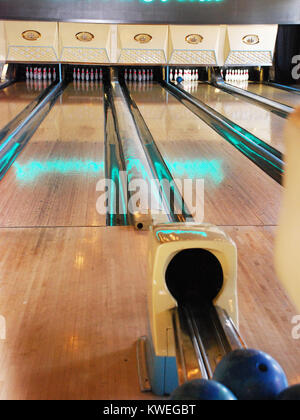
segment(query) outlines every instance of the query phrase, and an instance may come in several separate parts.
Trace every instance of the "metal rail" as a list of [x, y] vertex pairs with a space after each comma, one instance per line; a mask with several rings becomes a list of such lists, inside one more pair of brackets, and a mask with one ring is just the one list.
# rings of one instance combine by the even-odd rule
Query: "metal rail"
[[283, 118], [288, 118], [290, 114], [294, 111], [294, 108], [288, 106], [261, 96], [240, 88], [227, 83], [221, 78], [217, 78], [214, 82], [214, 85], [224, 91], [231, 94], [240, 96], [252, 102]]
[[[125, 162], [120, 140], [118, 123], [110, 83], [104, 83], [104, 104], [105, 126], [105, 167], [106, 179], [112, 180], [112, 188], [109, 192], [109, 210], [107, 214], [106, 221], [107, 226], [125, 226], [130, 224], [130, 217], [127, 212], [127, 181], [119, 174], [126, 171]], [[120, 201], [117, 197], [121, 197]]]
[[181, 305], [177, 308], [172, 310], [172, 316], [175, 344], [178, 375], [180, 385], [192, 379], [212, 379], [215, 370], [217, 365], [225, 355], [234, 350], [239, 349], [246, 348], [246, 345], [229, 316], [222, 308], [216, 307], [211, 303], [207, 303], [191, 304], [187, 302], [185, 305]]
[[170, 83], [161, 82], [162, 86], [184, 105], [205, 122], [226, 140], [277, 182], [282, 185], [285, 163], [284, 165], [282, 154], [278, 151], [270, 146], [267, 149], [264, 142], [260, 140], [216, 111], [201, 101], [195, 98], [180, 87]]
[[264, 85], [272, 87], [292, 93], [300, 95], [300, 89], [295, 88], [290, 86], [288, 86], [273, 82], [263, 82]]
[[[193, 218], [186, 205], [184, 202], [181, 194], [175, 183], [173, 178], [156, 144], [154, 139], [141, 114], [125, 83], [121, 82], [122, 89], [140, 138], [141, 143], [155, 179], [159, 181], [165, 206], [170, 216], [170, 221], [175, 222], [193, 221]], [[167, 179], [171, 191], [168, 190], [163, 181]]]
[[2, 90], [14, 83], [16, 81], [13, 79], [11, 80], [7, 80], [0, 83], [0, 90]]

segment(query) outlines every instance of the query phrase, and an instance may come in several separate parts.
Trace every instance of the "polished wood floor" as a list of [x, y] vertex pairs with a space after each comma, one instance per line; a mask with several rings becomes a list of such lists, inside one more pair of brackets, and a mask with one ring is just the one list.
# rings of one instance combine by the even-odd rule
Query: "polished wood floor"
[[[155, 398], [152, 394], [141, 394], [138, 385], [135, 346], [138, 337], [147, 334], [147, 233], [136, 232], [130, 228], [105, 227], [105, 220], [96, 213], [96, 183], [103, 174], [100, 165], [82, 166], [82, 162], [103, 162], [103, 108], [98, 96], [89, 95], [90, 100], [70, 86], [62, 98], [53, 109], [0, 185], [0, 320], [6, 320], [6, 338], [0, 337], [0, 399], [134, 399]], [[241, 332], [248, 346], [266, 351], [278, 360], [285, 370], [291, 383], [300, 382], [300, 346], [291, 336], [292, 326], [291, 321], [296, 312], [276, 278], [273, 263], [273, 247], [282, 188], [217, 135], [184, 107], [156, 87], [153, 92], [135, 92], [138, 104], [161, 152], [167, 161], [174, 177], [203, 176], [205, 180], [205, 220], [222, 226], [237, 243], [239, 258], [238, 288]], [[156, 100], [156, 106], [147, 103], [144, 98]], [[60, 158], [65, 165], [52, 166]], [[81, 109], [86, 102], [87, 110]]]
[[256, 84], [250, 83], [248, 86], [248, 90], [254, 93], [268, 98], [275, 101], [282, 103], [291, 107], [298, 107], [300, 104], [300, 95], [296, 93], [287, 92], [287, 91], [270, 86], [266, 86], [262, 84]]
[[[0, 264], [1, 279], [0, 298], [1, 313], [7, 321], [7, 339], [0, 342], [0, 399], [132, 399], [153, 398], [151, 394], [141, 394], [138, 385], [135, 348], [136, 338], [147, 333], [147, 310], [146, 306], [147, 274], [147, 233], [138, 233], [128, 228], [67, 228], [11, 229], [1, 229], [0, 244], [1, 259]], [[296, 313], [278, 282], [271, 263], [274, 232], [274, 228], [254, 227], [225, 228], [237, 243], [239, 251], [239, 295], [241, 332], [249, 346], [267, 351], [281, 363], [292, 383], [300, 381], [300, 347], [291, 337], [291, 319]]]

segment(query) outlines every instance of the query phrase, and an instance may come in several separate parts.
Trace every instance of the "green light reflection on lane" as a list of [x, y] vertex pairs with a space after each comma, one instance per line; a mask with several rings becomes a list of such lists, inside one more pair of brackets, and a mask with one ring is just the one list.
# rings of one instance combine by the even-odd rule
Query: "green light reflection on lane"
[[[13, 166], [15, 168], [17, 178], [25, 182], [29, 182], [33, 180], [37, 177], [42, 176], [48, 173], [57, 173], [65, 175], [69, 175], [87, 173], [103, 176], [104, 172], [104, 161], [97, 162], [90, 160], [85, 161], [81, 160], [69, 160], [58, 159], [54, 160], [49, 160], [44, 162], [40, 161], [33, 161], [23, 165], [16, 161]], [[224, 179], [224, 172], [222, 168], [222, 160], [218, 159], [207, 160], [195, 159], [183, 160], [182, 161], [176, 160], [165, 160], [169, 170], [172, 174], [173, 178], [200, 179], [208, 179], [216, 184], [220, 184]], [[136, 168], [140, 172], [143, 179], [147, 179], [146, 172], [137, 160], [132, 159], [128, 165], [130, 169]], [[161, 174], [164, 179], [165, 174]]]

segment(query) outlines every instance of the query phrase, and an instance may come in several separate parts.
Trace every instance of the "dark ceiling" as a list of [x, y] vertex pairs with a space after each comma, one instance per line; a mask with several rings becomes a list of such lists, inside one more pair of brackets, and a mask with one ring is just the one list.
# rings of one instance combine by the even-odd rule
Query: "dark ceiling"
[[68, 21], [95, 22], [122, 23], [134, 23], [215, 24], [268, 24], [272, 23], [291, 24], [300, 23], [300, 13], [299, 0], [0, 0], [0, 19]]

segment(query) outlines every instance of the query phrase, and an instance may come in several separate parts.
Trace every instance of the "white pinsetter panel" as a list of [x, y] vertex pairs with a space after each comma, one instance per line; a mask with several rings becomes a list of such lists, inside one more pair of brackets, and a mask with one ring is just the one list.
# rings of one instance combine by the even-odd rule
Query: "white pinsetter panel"
[[118, 25], [118, 49], [119, 53], [118, 62], [126, 64], [165, 64], [167, 60], [168, 32], [168, 26], [164, 25]]
[[53, 62], [58, 60], [58, 24], [54, 22], [37, 22], [25, 21], [17, 22], [4, 22], [7, 39], [7, 61], [26, 62]]
[[169, 64], [183, 64], [212, 65], [223, 65], [219, 61], [219, 49], [223, 47], [224, 39], [224, 31], [221, 26], [217, 25], [197, 26], [183, 26], [171, 25], [169, 28]]
[[110, 26], [102, 24], [60, 23], [59, 26], [59, 39], [60, 61], [64, 62], [93, 63], [109, 63], [110, 33]]
[[278, 28], [278, 25], [230, 25], [227, 28], [224, 50], [225, 61], [225, 65], [230, 66], [271, 66], [273, 61], [274, 52]]
[[2, 21], [0, 21], [0, 77], [1, 75], [1, 66], [6, 59], [6, 44], [4, 22]]

